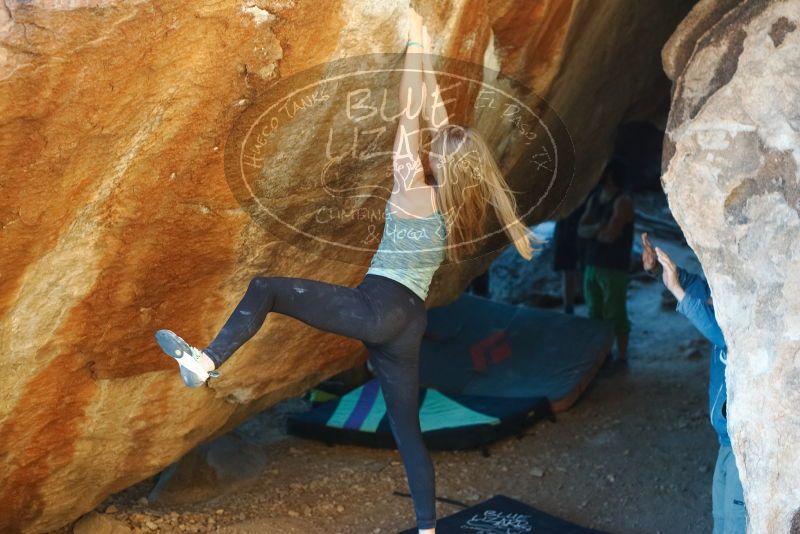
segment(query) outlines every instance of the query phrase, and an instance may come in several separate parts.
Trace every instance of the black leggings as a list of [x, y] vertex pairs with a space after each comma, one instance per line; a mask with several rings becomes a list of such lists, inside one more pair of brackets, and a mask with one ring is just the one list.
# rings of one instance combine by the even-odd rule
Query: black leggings
[[419, 348], [427, 323], [427, 316], [423, 300], [399, 282], [380, 276], [367, 274], [359, 285], [354, 288], [307, 279], [283, 277], [259, 277], [252, 279], [244, 296], [222, 329], [205, 350], [218, 367], [259, 330], [270, 311], [290, 316], [318, 329], [361, 340], [368, 349], [370, 362], [377, 375], [383, 393], [391, 428], [404, 464], [416, 514], [417, 527], [421, 529], [435, 528], [435, 496], [433, 463], [423, 442], [419, 420]]

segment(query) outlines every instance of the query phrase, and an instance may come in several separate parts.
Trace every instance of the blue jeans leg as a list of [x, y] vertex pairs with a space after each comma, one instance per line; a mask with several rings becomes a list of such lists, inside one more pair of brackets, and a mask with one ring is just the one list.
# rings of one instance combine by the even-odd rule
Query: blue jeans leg
[[746, 534], [747, 517], [743, 494], [743, 490], [731, 446], [721, 445], [719, 451], [713, 479], [712, 494], [712, 511], [714, 522], [713, 534]]

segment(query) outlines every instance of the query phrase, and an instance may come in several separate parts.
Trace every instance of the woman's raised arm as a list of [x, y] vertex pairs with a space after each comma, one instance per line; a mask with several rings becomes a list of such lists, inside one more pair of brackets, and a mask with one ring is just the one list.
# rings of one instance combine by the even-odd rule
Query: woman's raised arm
[[449, 118], [441, 92], [433, 69], [431, 57], [432, 50], [431, 39], [426, 26], [423, 26], [422, 32], [423, 36], [422, 40], [424, 53], [422, 59], [424, 71], [425, 101], [425, 113], [427, 128], [430, 129], [432, 134], [439, 128], [449, 124]]
[[408, 8], [409, 30], [402, 76], [400, 81], [399, 98], [401, 114], [393, 149], [393, 163], [395, 183], [393, 194], [402, 193], [415, 186], [424, 185], [424, 174], [419, 154], [420, 136], [420, 125], [419, 118], [424, 102], [424, 91], [422, 79], [423, 66], [422, 61], [422, 17], [411, 8]]

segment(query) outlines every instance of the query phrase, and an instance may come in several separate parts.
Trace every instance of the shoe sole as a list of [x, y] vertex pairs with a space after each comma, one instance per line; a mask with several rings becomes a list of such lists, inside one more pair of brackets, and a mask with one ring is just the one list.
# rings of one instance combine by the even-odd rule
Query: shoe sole
[[166, 330], [160, 330], [155, 333], [156, 340], [162, 350], [169, 356], [175, 359], [178, 363], [181, 376], [186, 386], [193, 388], [201, 387], [206, 384], [209, 377], [213, 376], [212, 373], [219, 375], [214, 371], [208, 372], [195, 360], [191, 356], [191, 348], [185, 341], [172, 331]]

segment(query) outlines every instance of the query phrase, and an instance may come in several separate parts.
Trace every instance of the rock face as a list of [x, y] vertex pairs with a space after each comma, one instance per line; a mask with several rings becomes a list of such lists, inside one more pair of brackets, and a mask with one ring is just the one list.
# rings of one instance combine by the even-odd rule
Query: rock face
[[[403, 50], [405, 1], [329, 0], [225, 0], [211, 4], [181, 0], [166, 2], [102, 0], [41, 1], [6, 0], [0, 9], [0, 162], [0, 358], [4, 371], [0, 385], [0, 532], [42, 532], [62, 525], [90, 510], [106, 496], [158, 472], [198, 444], [237, 426], [246, 417], [364, 359], [359, 342], [316, 331], [288, 317], [272, 316], [259, 334], [228, 362], [212, 388], [184, 389], [173, 362], [161, 354], [153, 340], [154, 329], [170, 327], [198, 346], [210, 340], [255, 274], [307, 277], [352, 286], [360, 280], [368, 265], [337, 262], [311, 255], [264, 232], [240, 207], [225, 180], [223, 154], [227, 134], [248, 102], [266, 92], [271, 82], [340, 57]], [[554, 0], [535, 3], [501, 0], [485, 11], [480, 1], [428, 2], [419, 5], [433, 33], [436, 53], [496, 68], [527, 85], [549, 101], [567, 125], [577, 154], [575, 182], [563, 185], [564, 203], [550, 202], [549, 211], [569, 212], [592, 186], [613, 142], [613, 130], [623, 120], [649, 117], [669, 91], [658, 61], [659, 50], [688, 8], [690, 1], [577, 2]], [[322, 149], [302, 159], [284, 158], [281, 175], [266, 185], [297, 204], [307, 198], [292, 178], [322, 163]], [[431, 292], [430, 305], [451, 301], [482, 265], [470, 264], [440, 270]], [[510, 181], [517, 190], [533, 191], [527, 168], [520, 167]], [[374, 171], [355, 168], [344, 182], [380, 178]], [[506, 134], [514, 127], [497, 122], [496, 133]], [[306, 126], [324, 131], [324, 119]]]
[[665, 69], [675, 81], [665, 149], [666, 171], [662, 178], [672, 211], [698, 256], [711, 285], [715, 310], [729, 349], [727, 372], [729, 428], [743, 483], [751, 533], [789, 533], [793, 521], [800, 525], [800, 457], [796, 449], [800, 432], [800, 286], [800, 156], [800, 0], [738, 2], [702, 1], [675, 33], [663, 51]]

